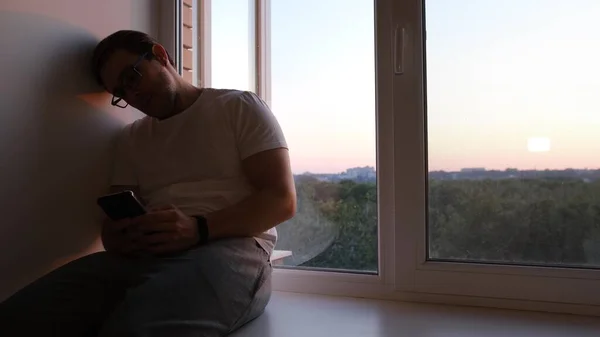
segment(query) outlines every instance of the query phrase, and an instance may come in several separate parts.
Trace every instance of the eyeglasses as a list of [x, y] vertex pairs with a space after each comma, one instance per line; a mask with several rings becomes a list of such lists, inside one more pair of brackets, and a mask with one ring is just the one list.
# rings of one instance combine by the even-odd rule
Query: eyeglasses
[[142, 54], [139, 58], [133, 65], [126, 68], [120, 73], [119, 80], [120, 84], [113, 89], [113, 96], [111, 102], [112, 105], [121, 108], [125, 108], [129, 105], [124, 99], [127, 90], [131, 90], [135, 89], [138, 85], [142, 77], [143, 77], [141, 73], [137, 68], [140, 62], [148, 57], [148, 52]]

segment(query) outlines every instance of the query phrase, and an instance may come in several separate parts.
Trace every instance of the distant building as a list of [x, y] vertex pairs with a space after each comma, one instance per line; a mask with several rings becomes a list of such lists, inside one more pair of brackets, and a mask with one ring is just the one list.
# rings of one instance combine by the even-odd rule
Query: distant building
[[463, 168], [462, 167], [461, 172], [467, 173], [480, 172], [484, 172], [487, 170], [484, 168], [479, 168], [475, 167], [477, 168]]
[[368, 166], [360, 167], [350, 168], [343, 172], [338, 175], [339, 179], [358, 180], [369, 180], [376, 179], [376, 171], [374, 167]]

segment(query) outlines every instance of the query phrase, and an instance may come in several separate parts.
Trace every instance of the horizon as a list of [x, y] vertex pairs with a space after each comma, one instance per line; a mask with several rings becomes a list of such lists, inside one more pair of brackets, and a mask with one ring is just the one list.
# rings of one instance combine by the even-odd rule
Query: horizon
[[[428, 173], [444, 172], [449, 173], [461, 172], [462, 173], [470, 173], [467, 171], [460, 171], [463, 170], [484, 170], [478, 172], [503, 172], [513, 170], [520, 172], [533, 171], [541, 172], [548, 171], [565, 171], [569, 170], [580, 171], [596, 171], [600, 170], [600, 167], [593, 168], [581, 167], [582, 168], [574, 167], [569, 167], [554, 169], [521, 169], [512, 167], [500, 168], [490, 168], [471, 166], [467, 166], [456, 170], [429, 170]], [[302, 175], [306, 174], [321, 175], [330, 175], [341, 174], [345, 173], [347, 169], [360, 168], [364, 168], [364, 166], [360, 167], [349, 167], [345, 170], [334, 172], [319, 172], [307, 171], [301, 172], [293, 171], [293, 175]], [[377, 171], [375, 166], [368, 166], [373, 168], [375, 172]], [[479, 171], [474, 171], [471, 173], [476, 173]]]
[[[428, 0], [426, 4], [428, 171], [455, 171], [465, 167], [475, 167], [556, 170], [571, 167], [600, 167], [594, 155], [600, 152], [600, 80], [600, 47], [596, 37], [600, 35], [600, 3], [591, 0], [563, 1], [508, 0], [493, 3], [474, 0]], [[373, 0], [306, 0], [302, 2], [272, 1], [271, 6], [272, 109], [283, 129], [289, 145], [293, 172], [342, 172], [348, 167], [376, 166], [375, 102], [374, 13]], [[213, 86], [249, 90], [250, 84], [253, 44], [248, 42], [252, 25], [248, 0], [213, 1]]]

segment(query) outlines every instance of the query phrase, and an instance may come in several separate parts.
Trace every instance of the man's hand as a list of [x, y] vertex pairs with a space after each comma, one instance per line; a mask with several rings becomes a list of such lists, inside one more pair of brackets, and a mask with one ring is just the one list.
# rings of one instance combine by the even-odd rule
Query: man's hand
[[104, 247], [107, 252], [123, 255], [131, 255], [139, 249], [134, 241], [130, 237], [127, 232], [130, 227], [132, 222], [130, 219], [126, 219], [118, 221], [114, 221], [107, 219], [103, 224], [101, 236]]
[[174, 206], [171, 205], [153, 209], [146, 214], [132, 219], [130, 230], [128, 230], [129, 237], [144, 251], [154, 254], [158, 254], [174, 253], [186, 250], [195, 245], [199, 240], [199, 235], [197, 225], [195, 219], [184, 214]]

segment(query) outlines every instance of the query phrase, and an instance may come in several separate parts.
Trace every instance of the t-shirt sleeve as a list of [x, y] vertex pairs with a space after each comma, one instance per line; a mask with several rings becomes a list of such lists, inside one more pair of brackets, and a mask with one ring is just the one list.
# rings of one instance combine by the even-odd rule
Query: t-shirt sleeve
[[116, 143], [114, 149], [113, 156], [112, 175], [111, 173], [110, 185], [115, 186], [137, 186], [138, 182], [133, 165], [128, 135], [130, 126], [127, 126], [120, 132], [116, 138]]
[[251, 92], [242, 92], [239, 97], [239, 102], [232, 111], [233, 113], [232, 120], [238, 151], [242, 160], [253, 155], [263, 151], [279, 148], [288, 148], [288, 146], [281, 127], [268, 105], [258, 96]]

